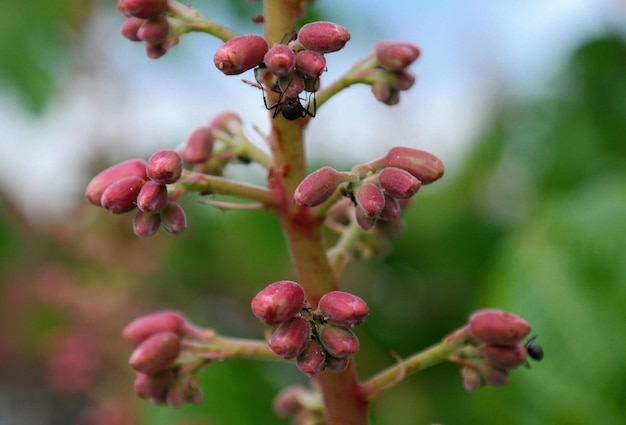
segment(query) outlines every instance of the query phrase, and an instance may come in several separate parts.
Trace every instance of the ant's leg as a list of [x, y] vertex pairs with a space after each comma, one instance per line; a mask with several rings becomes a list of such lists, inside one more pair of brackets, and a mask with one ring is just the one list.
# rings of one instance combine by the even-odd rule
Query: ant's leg
[[[303, 118], [307, 116], [314, 117], [316, 116], [316, 101], [315, 92], [310, 92], [308, 101], [306, 109], [303, 108]], [[310, 109], [311, 104], [311, 96], [313, 100], [313, 108], [312, 113]]]

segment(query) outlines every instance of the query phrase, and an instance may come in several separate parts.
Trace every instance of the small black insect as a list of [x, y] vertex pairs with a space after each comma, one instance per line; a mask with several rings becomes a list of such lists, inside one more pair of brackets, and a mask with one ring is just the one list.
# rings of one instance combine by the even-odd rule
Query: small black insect
[[536, 361], [540, 361], [543, 359], [544, 353], [542, 347], [538, 344], [534, 342], [537, 336], [533, 336], [525, 345], [528, 356], [532, 358], [532, 359]]
[[316, 113], [316, 108], [315, 93], [310, 93], [306, 109], [302, 104], [299, 97], [293, 98], [287, 98], [282, 91], [275, 105], [269, 106], [264, 94], [264, 101], [266, 109], [270, 111], [274, 111], [272, 118], [276, 118], [280, 113], [286, 120], [295, 120], [299, 118], [304, 118], [308, 116], [315, 117]]

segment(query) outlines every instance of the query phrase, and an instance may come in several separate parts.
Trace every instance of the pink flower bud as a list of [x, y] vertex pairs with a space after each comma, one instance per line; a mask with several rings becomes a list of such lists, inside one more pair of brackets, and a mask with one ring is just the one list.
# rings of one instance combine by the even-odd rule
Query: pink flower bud
[[296, 55], [292, 49], [286, 45], [282, 44], [276, 44], [270, 48], [265, 55], [263, 61], [269, 71], [276, 76], [282, 76], [286, 75], [295, 69], [296, 61]]
[[476, 368], [469, 366], [463, 366], [461, 370], [463, 381], [463, 385], [465, 389], [469, 392], [475, 392], [481, 387], [482, 383], [482, 378], [480, 372]]
[[134, 383], [134, 391], [137, 396], [143, 399], [151, 398], [158, 402], [161, 401], [165, 401], [165, 395], [170, 384], [171, 384], [172, 378], [170, 374], [164, 373], [153, 375], [148, 375], [137, 371]]
[[527, 355], [526, 347], [520, 344], [514, 345], [497, 345], [489, 344], [484, 347], [484, 356], [492, 365], [498, 368], [509, 369], [515, 368], [525, 363]]
[[284, 97], [292, 99], [296, 98], [304, 91], [305, 87], [305, 82], [301, 76], [294, 72], [278, 79], [278, 86], [280, 90], [284, 93]]
[[338, 185], [348, 180], [350, 176], [346, 173], [341, 173], [330, 167], [326, 166], [310, 174], [303, 179], [295, 190], [294, 199], [296, 205], [301, 206], [313, 207], [322, 203], [331, 197], [336, 190]]
[[326, 358], [326, 362], [325, 366], [327, 370], [334, 372], [340, 372], [344, 370], [348, 367], [350, 361], [350, 357], [340, 357], [342, 358], [332, 356], [327, 354]]
[[488, 344], [503, 345], [514, 345], [518, 343], [530, 333], [531, 329], [530, 325], [523, 319], [515, 314], [497, 310], [486, 309], [478, 311], [472, 314], [469, 320], [470, 332], [472, 336], [478, 340]]
[[138, 194], [144, 183], [142, 178], [134, 176], [130, 176], [119, 180], [108, 186], [102, 195], [100, 202], [103, 207], [113, 214], [121, 214], [133, 210], [136, 206], [136, 201]]
[[220, 47], [216, 52], [214, 56], [214, 64], [220, 71], [227, 75], [237, 75], [255, 67], [263, 62], [264, 56], [268, 50], [268, 45], [266, 40], [262, 37], [258, 35], [242, 35], [229, 40]]
[[326, 67], [326, 60], [324, 56], [320, 53], [316, 51], [310, 50], [300, 50], [296, 55], [296, 68], [302, 73], [308, 76], [315, 77], [319, 77]]
[[419, 47], [413, 44], [406, 42], [382, 41], [376, 44], [374, 51], [379, 64], [382, 68], [393, 71], [398, 71], [404, 69], [417, 59], [421, 53]]
[[273, 401], [273, 408], [277, 415], [282, 418], [289, 418], [294, 416], [302, 406], [301, 399], [302, 399], [308, 396], [308, 392], [300, 386], [289, 386], [280, 391]]
[[159, 332], [147, 338], [139, 344], [131, 356], [129, 362], [132, 368], [144, 374], [153, 375], [165, 369], [177, 358], [180, 351], [180, 341], [178, 335], [171, 332]]
[[86, 187], [85, 194], [90, 203], [101, 206], [101, 198], [106, 188], [115, 182], [126, 177], [133, 176], [139, 177], [144, 180], [147, 176], [146, 171], [146, 162], [141, 159], [132, 159], [117, 164], [102, 171], [94, 177]]
[[339, 291], [332, 291], [323, 295], [320, 299], [318, 304], [318, 308], [320, 312], [329, 323], [339, 326], [348, 327], [353, 327], [362, 324], [369, 313], [369, 309], [364, 300], [357, 296], [350, 293]]
[[412, 73], [406, 70], [402, 70], [400, 71], [396, 71], [392, 75], [388, 77], [388, 82], [390, 87], [396, 90], [407, 90], [411, 88], [415, 84], [416, 78]]
[[199, 404], [202, 400], [202, 393], [197, 375], [189, 375], [182, 379], [176, 379], [168, 389], [166, 396], [166, 403], [171, 407], [178, 408], [188, 403]]
[[355, 215], [357, 224], [364, 230], [369, 230], [374, 227], [379, 217], [368, 217], [365, 213], [361, 208], [355, 208]]
[[341, 50], [350, 39], [350, 34], [347, 29], [335, 23], [322, 21], [305, 24], [300, 30], [297, 37], [298, 42], [306, 49], [312, 50], [321, 53], [328, 53]]
[[341, 358], [358, 352], [359, 348], [359, 341], [355, 334], [350, 329], [330, 324], [325, 324], [320, 327], [319, 334], [319, 339], [322, 344], [328, 353], [332, 356]]
[[280, 356], [286, 359], [294, 358], [302, 353], [305, 349], [310, 339], [310, 326], [309, 321], [301, 317], [294, 317], [283, 323], [275, 330], [270, 339], [268, 344], [271, 350]]
[[166, 40], [169, 33], [169, 24], [167, 19], [163, 16], [161, 16], [145, 21], [140, 27], [137, 32], [137, 37], [141, 40], [154, 44], [158, 44], [162, 43]]
[[421, 186], [421, 182], [407, 171], [400, 168], [392, 167], [387, 167], [382, 170], [379, 175], [379, 184], [384, 191], [393, 197], [402, 199], [409, 198], [416, 194]]
[[304, 304], [305, 294], [301, 286], [295, 282], [287, 281], [278, 281], [269, 285], [262, 290], [252, 299], [251, 306], [253, 312], [255, 316], [265, 323], [273, 326], [278, 325], [290, 319], [300, 312]]
[[207, 126], [202, 126], [195, 129], [188, 138], [182, 152], [182, 158], [189, 163], [202, 163], [209, 159], [214, 145], [214, 138], [211, 129]]
[[162, 184], [170, 184], [176, 182], [180, 177], [182, 173], [182, 159], [176, 151], [172, 150], [161, 150], [152, 155], [152, 156], [148, 161], [146, 168], [148, 178]]
[[435, 156], [427, 152], [406, 147], [393, 147], [385, 157], [369, 164], [380, 167], [394, 167], [403, 169], [407, 171], [419, 180], [423, 184], [428, 184], [442, 177], [444, 172], [444, 168], [442, 162]]
[[147, 213], [156, 213], [162, 211], [167, 206], [168, 198], [167, 187], [163, 184], [150, 180], [145, 183], [139, 192], [137, 198], [137, 205], [140, 210]]
[[145, 21], [142, 19], [134, 17], [130, 17], [130, 18], [126, 20], [122, 26], [120, 31], [123, 36], [128, 39], [132, 41], [141, 41], [138, 35], [138, 31], [139, 29]]
[[179, 205], [174, 203], [170, 203], [161, 213], [162, 227], [168, 232], [172, 234], [177, 234], [183, 231], [187, 226], [186, 216], [183, 209]]
[[299, 370], [311, 377], [317, 376], [324, 369], [326, 357], [324, 349], [319, 342], [311, 339], [303, 352], [298, 357], [297, 355], [296, 363]]
[[[164, 13], [167, 8], [167, 0], [123, 0], [118, 2], [118, 7], [121, 11], [123, 8], [123, 13], [128, 13], [129, 15], [144, 19], [150, 19]], [[124, 3], [122, 7], [120, 7], [120, 3]]]
[[167, 311], [162, 311], [142, 316], [135, 319], [131, 322], [123, 329], [122, 336], [125, 341], [136, 346], [143, 341], [152, 335], [157, 333], [164, 332], [174, 333], [178, 335], [182, 335], [186, 326], [187, 322], [184, 316], [178, 312], [169, 310]]
[[133, 230], [136, 235], [140, 237], [149, 237], [154, 235], [158, 230], [160, 226], [161, 222], [161, 218], [159, 214], [146, 213], [138, 209], [133, 219]]
[[509, 380], [509, 377], [507, 371], [492, 366], [488, 363], [483, 363], [480, 370], [485, 383], [494, 387], [501, 387], [507, 384]]
[[384, 195], [380, 188], [374, 184], [370, 183], [363, 183], [355, 190], [354, 196], [358, 208], [363, 212], [366, 217], [373, 218], [377, 218], [381, 213], [385, 205], [385, 200]]
[[234, 112], [228, 111], [220, 113], [213, 118], [208, 127], [212, 130], [220, 130], [225, 132], [231, 135], [238, 135], [243, 131], [242, 120], [240, 116]]
[[389, 221], [390, 220], [394, 220], [399, 217], [401, 212], [401, 208], [399, 203], [397, 199], [393, 197], [388, 194], [385, 194], [385, 206], [379, 217], [380, 219]]
[[146, 43], [145, 46], [145, 52], [147, 57], [151, 59], [157, 59], [163, 56], [167, 51], [164, 46], [164, 44], [160, 44]]

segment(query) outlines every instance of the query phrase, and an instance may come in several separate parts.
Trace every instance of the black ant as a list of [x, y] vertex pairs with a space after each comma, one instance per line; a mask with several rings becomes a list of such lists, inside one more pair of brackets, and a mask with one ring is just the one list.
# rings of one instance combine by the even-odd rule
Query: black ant
[[[538, 344], [533, 341], [538, 337], [534, 336], [526, 342], [525, 346], [529, 357], [536, 361], [541, 361], [544, 356], [543, 348]], [[528, 362], [527, 365], [528, 367]]]
[[[276, 84], [271, 90], [279, 94], [277, 102], [273, 105], [268, 105], [265, 93], [260, 80], [263, 80], [264, 74], [268, 71], [262, 63], [255, 71], [255, 77], [259, 86], [260, 86], [263, 91], [263, 98], [265, 106], [268, 111], [274, 111], [272, 118], [276, 118], [280, 113], [286, 120], [295, 120], [299, 118], [312, 117], [316, 117], [316, 100], [314, 92], [309, 92], [308, 101], [306, 108], [302, 105], [300, 96], [292, 97], [285, 95], [285, 91], [289, 90], [289, 85], [284, 91]], [[312, 100], [312, 110], [311, 107], [311, 98]]]

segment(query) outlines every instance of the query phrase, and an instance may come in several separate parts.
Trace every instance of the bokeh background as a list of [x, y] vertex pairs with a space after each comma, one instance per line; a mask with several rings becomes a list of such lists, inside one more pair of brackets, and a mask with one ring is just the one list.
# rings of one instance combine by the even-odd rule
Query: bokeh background
[[[461, 325], [475, 308], [496, 307], [516, 312], [531, 322], [547, 357], [541, 362], [512, 372], [509, 386], [465, 393], [457, 366], [448, 363], [412, 377], [380, 397], [372, 406], [372, 424], [625, 424], [623, 400], [626, 395], [626, 126], [626, 3], [617, 0], [426, 2], [334, 2], [318, 0], [308, 18], [334, 20], [352, 31], [352, 40], [342, 52], [329, 55], [325, 82], [334, 80], [379, 39], [405, 39], [421, 45], [424, 54], [413, 67], [419, 83], [392, 108], [377, 103], [367, 87], [351, 87], [324, 106], [312, 122], [307, 136], [312, 168], [326, 163], [343, 170], [383, 154], [394, 144], [429, 150], [445, 160], [446, 178], [424, 189], [406, 216], [406, 232], [395, 241], [388, 257], [349, 266], [343, 286], [367, 299], [373, 313], [359, 331], [362, 349], [356, 360], [364, 378], [393, 363], [392, 351], [405, 356], [436, 342], [447, 332]], [[148, 157], [159, 148], [176, 148], [195, 127], [226, 108], [242, 112], [251, 138], [270, 125], [259, 93], [236, 77], [224, 78], [211, 64], [218, 40], [194, 33], [156, 62], [145, 58], [142, 45], [124, 40], [118, 33], [123, 20], [112, 1], [38, 0], [3, 4], [0, 13], [0, 397], [0, 425], [112, 424], [117, 425], [282, 424], [271, 409], [271, 400], [284, 385], [307, 382], [292, 365], [241, 360], [214, 364], [202, 374], [204, 403], [173, 410], [137, 399], [132, 392], [132, 373], [126, 362], [131, 349], [120, 340], [120, 329], [135, 316], [162, 308], [182, 309], [194, 322], [233, 336], [258, 337], [263, 330], [249, 311], [250, 296], [272, 281], [293, 276], [279, 228], [270, 215], [260, 212], [220, 212], [186, 199], [189, 229], [177, 237], [163, 233], [144, 241], [133, 236], [129, 216], [114, 216], [88, 205], [81, 194], [91, 175], [109, 164], [130, 157]], [[241, 32], [261, 32], [249, 20], [261, 11], [257, 1], [196, 1], [196, 8]], [[229, 175], [254, 181], [264, 178], [260, 168], [231, 167]]]

